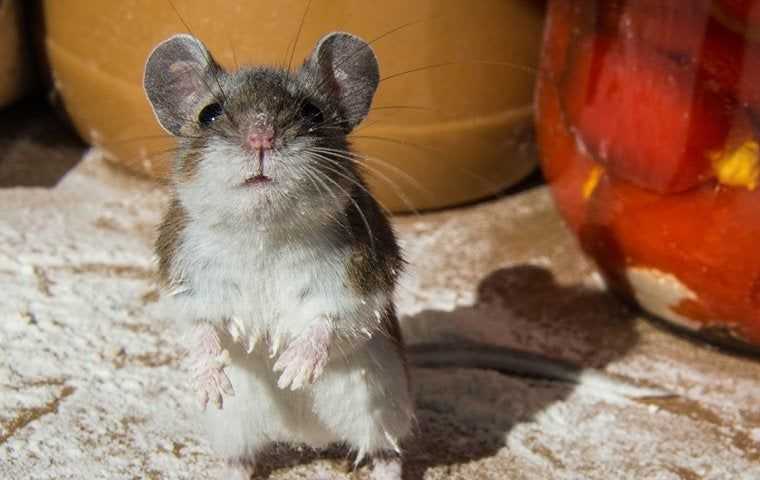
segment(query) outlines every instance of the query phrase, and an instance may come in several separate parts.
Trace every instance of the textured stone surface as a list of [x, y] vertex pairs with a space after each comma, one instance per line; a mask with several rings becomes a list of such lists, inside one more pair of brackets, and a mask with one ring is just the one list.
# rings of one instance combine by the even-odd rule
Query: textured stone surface
[[[399, 308], [408, 340], [471, 338], [550, 354], [672, 390], [681, 398], [654, 402], [631, 401], [589, 389], [474, 370], [413, 370], [419, 420], [418, 433], [406, 444], [407, 479], [639, 478], [656, 479], [760, 479], [760, 364], [712, 350], [658, 330], [609, 297], [559, 221], [545, 189], [540, 189], [468, 208], [422, 216], [398, 218], [396, 222], [411, 266], [399, 292]], [[151, 242], [165, 198], [157, 187], [113, 172], [92, 154], [52, 189], [22, 188], [0, 190], [0, 428], [0, 478], [18, 479], [113, 478], [216, 478], [223, 467], [210, 453], [201, 433], [189, 419], [196, 406], [179, 362], [179, 349], [156, 308]], [[366, 468], [350, 473], [345, 453], [338, 449], [324, 453], [278, 449], [267, 456], [272, 478], [366, 478]]]

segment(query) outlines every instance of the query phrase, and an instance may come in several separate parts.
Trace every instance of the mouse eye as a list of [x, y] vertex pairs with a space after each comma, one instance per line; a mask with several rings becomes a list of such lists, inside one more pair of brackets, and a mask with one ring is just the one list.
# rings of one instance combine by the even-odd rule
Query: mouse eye
[[313, 126], [322, 124], [324, 122], [324, 118], [322, 112], [314, 103], [309, 100], [304, 100], [301, 105], [300, 112], [303, 119], [309, 124]]
[[216, 119], [222, 115], [224, 111], [222, 107], [219, 103], [211, 103], [203, 108], [200, 112], [198, 118], [199, 124], [203, 127], [207, 127], [211, 125]]

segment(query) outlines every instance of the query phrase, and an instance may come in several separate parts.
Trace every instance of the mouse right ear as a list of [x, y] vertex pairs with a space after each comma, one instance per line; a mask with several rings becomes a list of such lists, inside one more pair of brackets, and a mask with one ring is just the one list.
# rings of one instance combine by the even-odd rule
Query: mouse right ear
[[143, 85], [154, 112], [160, 124], [165, 130], [174, 135], [181, 135], [184, 126], [191, 122], [201, 100], [218, 95], [213, 91], [213, 87], [218, 86], [216, 77], [223, 71], [213, 59], [203, 43], [191, 35], [180, 34], [171, 37], [155, 47], [148, 57], [144, 74]]
[[337, 102], [349, 129], [353, 129], [357, 125], [366, 117], [379, 82], [379, 68], [377, 58], [368, 43], [356, 36], [343, 32], [334, 32], [323, 36], [303, 66], [301, 75]]

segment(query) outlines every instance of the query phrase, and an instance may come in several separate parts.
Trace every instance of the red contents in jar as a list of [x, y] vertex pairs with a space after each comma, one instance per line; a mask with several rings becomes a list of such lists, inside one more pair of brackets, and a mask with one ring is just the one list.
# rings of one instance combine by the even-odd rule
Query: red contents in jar
[[669, 1], [665, 0], [610, 0], [606, 2], [586, 2], [600, 7], [596, 14], [600, 16], [600, 24], [596, 33], [614, 35], [618, 43], [625, 51], [646, 50], [656, 50], [662, 53], [685, 55], [697, 51], [704, 39], [704, 31], [710, 20], [709, 14], [712, 0]]
[[[760, 223], [760, 43], [716, 21], [710, 2], [693, 2], [691, 11], [678, 12], [686, 3], [649, 0], [613, 1], [551, 0], [545, 38], [545, 54], [537, 88], [537, 120], [543, 168], [560, 211], [579, 238], [583, 249], [595, 260], [613, 288], [668, 320], [718, 329], [743, 342], [760, 346]], [[760, 0], [742, 3], [743, 12], [760, 11]], [[659, 288], [657, 282], [671, 286]]]
[[644, 50], [628, 51], [605, 36], [580, 40], [575, 53], [576, 60], [568, 73], [562, 90], [565, 110], [580, 139], [590, 147], [598, 161], [609, 168], [612, 174], [642, 187], [658, 192], [676, 192], [695, 187], [712, 176], [709, 153], [721, 147], [730, 127], [730, 101], [707, 89], [695, 71], [682, 66], [658, 52]]
[[[760, 191], [751, 191], [744, 188], [725, 188], [707, 184], [684, 195], [661, 196], [630, 185], [608, 175], [600, 182], [588, 207], [587, 225], [604, 226], [596, 229], [584, 230], [583, 246], [593, 257], [609, 259], [612, 246], [620, 262], [613, 270], [624, 276], [626, 268], [639, 266], [650, 267], [673, 276], [696, 295], [671, 306], [673, 313], [690, 313], [707, 326], [726, 324], [733, 327], [744, 321], [741, 327], [746, 339], [760, 343], [760, 299], [756, 292], [760, 278], [760, 256], [756, 252], [760, 229], [760, 220], [757, 207], [760, 203]], [[613, 238], [615, 243], [603, 245], [607, 250], [597, 251], [600, 232], [606, 242]]]
[[[708, 0], [698, 0], [687, 2], [664, 2], [660, 0], [625, 2], [613, 1], [608, 8], [615, 10], [615, 15], [609, 15], [605, 22], [603, 32], [615, 35], [615, 41], [620, 50], [633, 53], [644, 51], [651, 53], [658, 52], [689, 70], [706, 89], [719, 92], [734, 100], [751, 105], [760, 112], [760, 82], [749, 80], [758, 78], [760, 71], [760, 25], [758, 22], [755, 43], [742, 34], [738, 34], [710, 15], [712, 2]], [[760, 3], [753, 1], [743, 4], [754, 3], [760, 20]]]

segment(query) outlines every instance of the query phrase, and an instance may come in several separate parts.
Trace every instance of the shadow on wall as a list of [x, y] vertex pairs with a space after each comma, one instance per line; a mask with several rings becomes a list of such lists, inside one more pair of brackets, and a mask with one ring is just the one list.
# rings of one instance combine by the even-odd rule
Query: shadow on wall
[[[633, 313], [608, 293], [581, 287], [557, 285], [550, 270], [523, 265], [494, 271], [480, 282], [475, 305], [451, 311], [425, 311], [403, 320], [403, 324], [413, 330], [445, 332], [447, 336], [473, 339], [473, 330], [482, 333], [476, 340], [489, 341], [572, 361], [586, 367], [600, 368], [626, 354], [637, 342], [639, 335], [633, 330]], [[418, 422], [416, 432], [404, 445], [404, 480], [422, 480], [426, 471], [470, 462], [495, 455], [505, 444], [506, 435], [514, 425], [530, 421], [534, 415], [567, 397], [575, 388], [569, 384], [519, 378], [488, 371], [453, 369], [437, 370], [413, 369], [411, 373], [417, 406]], [[336, 447], [320, 454], [276, 446], [261, 458], [260, 473], [265, 478], [273, 471], [322, 458], [341, 462], [348, 472], [351, 464], [347, 452]], [[534, 453], [545, 456], [549, 450], [538, 447]]]
[[67, 124], [59, 118], [45, 101], [38, 99], [30, 99], [3, 110], [0, 119], [0, 188], [19, 187], [41, 187], [50, 188], [55, 186], [65, 174], [79, 162], [86, 147]]

